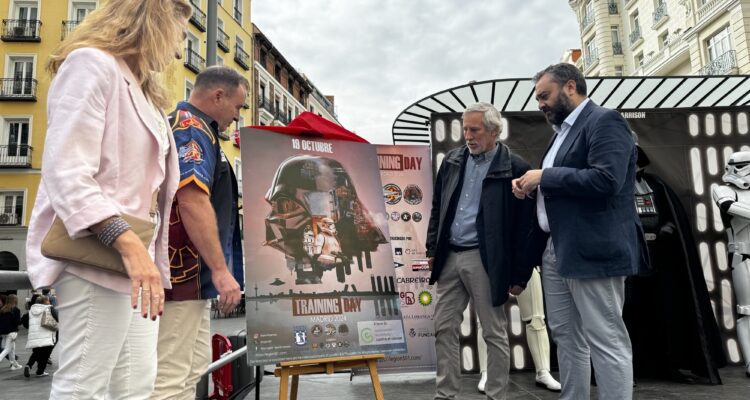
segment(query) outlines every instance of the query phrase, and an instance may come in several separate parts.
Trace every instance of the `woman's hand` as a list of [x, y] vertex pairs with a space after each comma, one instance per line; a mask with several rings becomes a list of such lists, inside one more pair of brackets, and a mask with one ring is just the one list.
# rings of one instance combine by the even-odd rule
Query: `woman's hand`
[[164, 307], [164, 291], [159, 270], [152, 260], [150, 255], [136, 234], [132, 230], [127, 230], [116, 239], [112, 247], [116, 249], [121, 255], [124, 265], [131, 280], [131, 306], [136, 310], [139, 294], [141, 298], [141, 314], [143, 318], [151, 317], [152, 320], [156, 320], [157, 315], [162, 315]]

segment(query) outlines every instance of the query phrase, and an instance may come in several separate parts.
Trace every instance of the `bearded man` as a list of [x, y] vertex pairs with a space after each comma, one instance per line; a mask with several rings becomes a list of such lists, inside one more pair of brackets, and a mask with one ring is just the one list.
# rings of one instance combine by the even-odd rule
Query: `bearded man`
[[548, 314], [548, 324], [557, 348], [562, 389], [561, 399], [588, 399], [590, 390], [590, 359], [594, 366], [600, 399], [632, 399], [633, 372], [631, 342], [622, 318], [625, 278], [646, 268], [648, 257], [641, 226], [634, 204], [634, 191], [637, 151], [628, 124], [618, 112], [598, 106], [587, 98], [585, 79], [574, 65], [558, 64], [544, 69], [535, 76], [535, 93], [538, 104], [555, 131], [539, 169], [531, 170], [513, 181], [513, 193], [519, 198], [536, 197], [536, 217], [528, 243], [528, 252], [542, 268], [542, 279]]

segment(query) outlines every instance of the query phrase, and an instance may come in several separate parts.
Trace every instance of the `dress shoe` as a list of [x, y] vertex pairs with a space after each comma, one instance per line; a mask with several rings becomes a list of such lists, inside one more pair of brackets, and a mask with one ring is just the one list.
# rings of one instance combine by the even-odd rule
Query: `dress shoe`
[[540, 370], [536, 375], [536, 385], [544, 388], [550, 391], [557, 392], [561, 392], [561, 386], [559, 382], [553, 378], [548, 370]]

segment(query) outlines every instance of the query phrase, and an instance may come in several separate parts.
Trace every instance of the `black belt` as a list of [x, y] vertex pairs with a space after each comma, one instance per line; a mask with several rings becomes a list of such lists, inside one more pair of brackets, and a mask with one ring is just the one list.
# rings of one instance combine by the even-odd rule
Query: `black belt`
[[480, 248], [479, 247], [479, 245], [469, 246], [462, 246], [450, 244], [448, 244], [449, 249], [455, 253], [459, 253], [476, 249]]

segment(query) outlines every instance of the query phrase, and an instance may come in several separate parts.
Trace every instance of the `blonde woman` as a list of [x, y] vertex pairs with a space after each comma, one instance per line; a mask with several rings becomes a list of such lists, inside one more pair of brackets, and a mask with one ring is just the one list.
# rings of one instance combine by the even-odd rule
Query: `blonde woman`
[[[157, 316], [163, 311], [164, 287], [169, 285], [167, 254], [168, 225], [158, 217], [168, 215], [178, 181], [179, 168], [171, 134], [162, 110], [170, 106], [165, 88], [157, 77], [179, 55], [191, 8], [187, 0], [110, 0], [88, 16], [51, 56], [48, 68], [55, 75], [49, 90], [47, 132], [42, 167], [42, 179], [30, 223], [27, 244], [28, 273], [35, 288], [54, 286], [58, 297], [59, 325], [59, 367], [54, 376], [50, 398], [56, 399], [147, 399], [152, 391], [156, 372]], [[47, 259], [40, 254], [41, 243], [56, 216], [60, 218], [72, 239], [93, 235], [119, 252], [126, 267], [129, 278], [80, 264]], [[151, 244], [146, 247], [122, 219], [123, 213], [154, 221], [157, 225]], [[157, 215], [150, 217], [152, 197], [158, 190]]]

